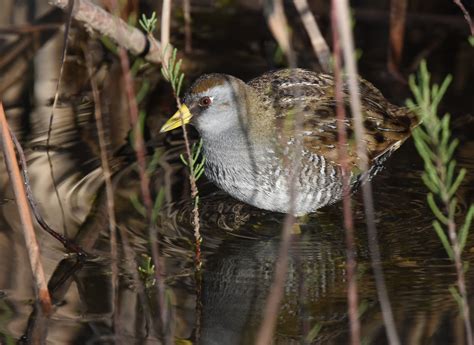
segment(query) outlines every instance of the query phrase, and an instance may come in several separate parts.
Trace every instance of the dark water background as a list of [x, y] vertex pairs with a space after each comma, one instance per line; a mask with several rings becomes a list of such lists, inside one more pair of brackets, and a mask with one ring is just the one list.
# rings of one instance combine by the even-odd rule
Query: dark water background
[[[46, 330], [48, 344], [100, 344], [113, 342], [112, 315], [119, 312], [120, 338], [127, 344], [160, 343], [160, 334], [156, 330], [156, 292], [152, 286], [143, 296], [133, 273], [137, 267], [120, 246], [118, 305], [113, 306], [108, 223], [90, 90], [81, 44], [88, 36], [77, 26], [73, 26], [58, 105], [55, 112], [50, 152], [55, 179], [63, 210], [59, 206], [44, 145], [59, 71], [62, 34], [56, 36], [35, 53], [26, 75], [2, 95], [10, 123], [22, 141], [27, 157], [32, 188], [44, 217], [52, 227], [73, 238], [79, 233], [93, 255], [80, 269], [72, 271], [60, 244], [38, 230], [43, 263], [48, 278], [55, 280], [69, 272], [74, 272], [71, 281], [52, 284], [59, 299], [55, 313], [46, 322], [34, 313], [34, 296], [31, 273], [15, 205], [4, 168], [0, 164], [0, 343], [11, 344], [27, 333], [26, 342], [37, 329]], [[174, 110], [174, 103], [169, 87], [159, 76], [158, 68], [146, 67], [137, 74], [137, 85], [144, 80], [151, 81], [151, 91], [141, 106], [147, 113], [147, 135], [152, 153], [158, 151], [159, 161], [152, 178], [154, 195], [165, 185], [166, 202], [157, 221], [169, 303], [174, 306], [172, 318], [176, 343], [189, 344], [199, 335], [202, 344], [251, 344], [258, 329], [272, 276], [279, 244], [283, 215], [258, 210], [234, 200], [205, 181], [200, 180], [204, 264], [199, 294], [194, 276], [192, 210], [186, 173], [177, 156], [184, 151], [181, 133], [159, 136], [157, 129]], [[420, 178], [423, 165], [410, 139], [388, 161], [385, 169], [372, 181], [383, 268], [397, 326], [403, 344], [463, 344], [464, 332], [457, 304], [448, 290], [456, 281], [455, 271], [431, 225], [433, 216], [426, 204], [426, 189]], [[291, 245], [289, 270], [275, 336], [275, 344], [301, 344], [315, 328], [321, 328], [315, 337], [309, 337], [307, 343], [326, 344], [348, 343], [344, 233], [341, 204], [337, 203], [310, 215]], [[474, 50], [467, 42], [467, 25], [457, 9], [450, 1], [429, 3], [414, 2], [410, 8], [401, 74], [408, 75], [421, 57], [427, 58], [435, 80], [439, 82], [449, 72], [455, 77], [440, 111], [451, 112], [454, 135], [461, 141], [456, 156], [459, 166], [469, 170], [459, 193], [459, 220], [473, 201], [474, 142], [473, 138]], [[193, 3], [193, 53], [185, 54], [183, 66], [188, 83], [204, 72], [223, 72], [247, 79], [282, 65], [259, 8], [244, 2]], [[142, 264], [150, 254], [148, 228], [143, 217], [130, 202], [140, 193], [139, 180], [133, 152], [128, 145], [128, 117], [118, 61], [114, 55], [95, 42], [91, 51], [97, 65], [112, 153], [118, 226], [126, 235], [133, 253]], [[362, 76], [375, 84], [391, 102], [402, 105], [409, 94], [407, 86], [391, 77], [386, 70], [388, 5], [360, 1], [354, 3], [356, 41], [362, 55], [359, 65]], [[359, 295], [361, 306], [362, 336], [365, 344], [385, 344], [386, 340], [370, 262], [361, 197], [358, 192], [353, 196], [355, 213]], [[300, 66], [316, 70], [315, 59], [294, 10], [289, 5], [288, 14], [295, 31], [295, 40]], [[322, 30], [330, 37], [326, 5], [314, 5]], [[177, 10], [172, 40], [180, 49], [183, 41], [181, 18]], [[470, 236], [462, 259], [474, 264], [474, 237]], [[473, 290], [474, 272], [470, 267], [465, 274], [469, 291]], [[448, 23], [433, 22], [432, 18], [449, 18]], [[471, 306], [474, 294], [469, 293]], [[39, 12], [49, 9], [39, 6]]]

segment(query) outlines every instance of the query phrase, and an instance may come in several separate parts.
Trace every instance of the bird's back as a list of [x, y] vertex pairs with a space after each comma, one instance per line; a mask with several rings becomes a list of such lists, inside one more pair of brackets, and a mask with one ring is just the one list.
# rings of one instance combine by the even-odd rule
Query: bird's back
[[[338, 137], [335, 92], [335, 82], [331, 75], [300, 69], [285, 69], [267, 73], [249, 82], [250, 86], [257, 90], [258, 94], [262, 95], [261, 103], [270, 109], [275, 109], [275, 122], [285, 136], [291, 137], [295, 135], [290, 131], [294, 128], [286, 125], [289, 117], [297, 119], [300, 112], [301, 126], [300, 132], [302, 139], [303, 147], [311, 152], [322, 156], [332, 164], [339, 165], [338, 149], [337, 145]], [[403, 143], [410, 135], [413, 128], [417, 126], [419, 122], [416, 116], [406, 108], [398, 107], [389, 103], [378, 89], [364, 79], [359, 78], [363, 123], [365, 130], [364, 139], [367, 149], [367, 156], [370, 166], [379, 163], [387, 157]], [[360, 158], [357, 154], [355, 136], [354, 121], [350, 107], [348, 86], [345, 81], [342, 87], [345, 113], [345, 119], [344, 123], [347, 136], [347, 148], [349, 164], [356, 171]]]

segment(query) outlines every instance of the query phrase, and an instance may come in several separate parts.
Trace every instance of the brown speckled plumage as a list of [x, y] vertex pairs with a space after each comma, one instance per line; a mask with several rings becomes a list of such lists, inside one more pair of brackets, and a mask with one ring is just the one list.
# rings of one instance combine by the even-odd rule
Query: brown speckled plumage
[[[297, 215], [307, 213], [342, 199], [342, 187], [337, 145], [338, 139], [333, 76], [300, 69], [287, 69], [267, 73], [246, 83], [231, 76], [220, 74], [205, 75], [197, 80], [189, 90], [184, 101], [192, 115], [191, 122], [201, 134], [206, 161], [205, 172], [208, 178], [236, 198], [263, 209], [281, 212], [292, 212]], [[367, 145], [367, 154], [371, 167], [367, 176], [371, 177], [378, 172], [383, 161], [409, 137], [411, 131], [418, 123], [416, 117], [407, 110], [390, 104], [372, 84], [360, 78], [360, 92], [365, 131], [364, 139]], [[362, 180], [358, 168], [358, 158], [354, 133], [354, 123], [350, 109], [347, 84], [342, 86], [346, 113], [345, 125], [348, 139], [348, 150], [352, 185], [356, 186]], [[297, 141], [296, 137], [301, 138], [300, 168], [292, 187], [288, 179], [294, 166], [285, 159]], [[290, 192], [293, 187], [297, 191], [294, 207], [290, 207]], [[296, 116], [301, 116], [301, 126], [296, 129], [295, 122]]]
[[[275, 119], [283, 118], [295, 111], [301, 111], [302, 115], [303, 139], [304, 147], [313, 152], [326, 158], [333, 164], [338, 164], [336, 106], [334, 91], [335, 86], [333, 76], [325, 74], [320, 74], [301, 69], [271, 71], [247, 83], [260, 94], [261, 104], [267, 111], [275, 113]], [[418, 124], [417, 117], [407, 109], [394, 106], [387, 101], [378, 89], [364, 79], [360, 78], [360, 90], [365, 131], [365, 138], [369, 163], [374, 161], [392, 147], [410, 136], [411, 129]], [[349, 96], [348, 87], [344, 83], [343, 90], [346, 117], [345, 124], [349, 146], [350, 164], [356, 167], [358, 158], [356, 154], [354, 124], [349, 104]]]

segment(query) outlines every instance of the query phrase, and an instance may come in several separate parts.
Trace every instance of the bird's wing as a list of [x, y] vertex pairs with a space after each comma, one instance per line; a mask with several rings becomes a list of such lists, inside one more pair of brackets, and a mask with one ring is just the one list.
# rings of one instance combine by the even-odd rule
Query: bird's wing
[[[323, 156], [334, 164], [338, 165], [340, 161], [338, 154], [338, 136], [335, 93], [333, 76], [317, 73], [301, 69], [288, 69], [268, 73], [251, 81], [249, 85], [260, 91], [259, 94], [264, 95], [262, 101], [268, 107], [275, 109], [275, 120], [277, 125], [286, 135], [294, 130], [294, 125], [297, 114], [301, 114], [301, 132], [304, 148], [309, 151]], [[359, 77], [363, 122], [365, 129], [364, 139], [367, 149], [367, 155], [370, 164], [394, 150], [410, 135], [411, 129], [417, 125], [416, 117], [405, 108], [399, 108], [389, 103], [373, 85]], [[344, 126], [346, 130], [347, 140], [348, 163], [355, 168], [358, 164], [358, 159], [355, 137], [354, 122], [350, 108], [348, 86], [344, 82], [343, 87], [343, 94], [345, 114]]]

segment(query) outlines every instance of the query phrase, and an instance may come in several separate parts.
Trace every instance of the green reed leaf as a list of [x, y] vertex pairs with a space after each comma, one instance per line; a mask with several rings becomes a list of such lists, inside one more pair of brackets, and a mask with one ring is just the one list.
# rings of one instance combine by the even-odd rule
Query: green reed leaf
[[448, 219], [442, 212], [439, 208], [434, 199], [434, 197], [432, 193], [428, 193], [427, 198], [428, 203], [432, 211], [436, 217], [437, 218], [444, 224], [447, 225], [449, 224], [449, 220]]
[[456, 192], [463, 180], [467, 172], [468, 171], [464, 168], [462, 168], [459, 173], [457, 177], [454, 182], [450, 188], [448, 192], [448, 196], [451, 198]]
[[464, 223], [461, 227], [459, 231], [459, 239], [460, 248], [461, 252], [465, 246], [469, 232], [474, 214], [474, 205], [471, 204], [465, 218]]
[[432, 224], [442, 244], [450, 259], [454, 261], [454, 253], [450, 243], [447, 236], [446, 236], [445, 232], [438, 221], [434, 220]]

